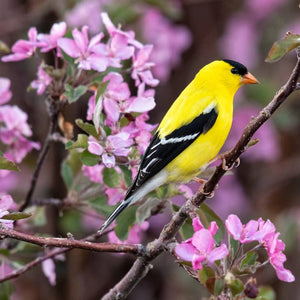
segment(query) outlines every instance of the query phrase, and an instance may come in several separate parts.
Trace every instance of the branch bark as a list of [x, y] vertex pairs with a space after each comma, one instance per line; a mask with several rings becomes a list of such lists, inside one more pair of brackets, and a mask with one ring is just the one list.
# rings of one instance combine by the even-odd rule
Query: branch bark
[[107, 243], [97, 243], [87, 240], [77, 240], [70, 238], [63, 238], [43, 237], [39, 237], [32, 235], [24, 233], [19, 232], [12, 229], [0, 228], [0, 237], [6, 237], [11, 238], [26, 242], [44, 247], [54, 247], [76, 249], [81, 249], [99, 252], [129, 253], [138, 255], [143, 253], [143, 246], [136, 244], [129, 244]]
[[[198, 208], [204, 202], [208, 195], [212, 194], [218, 183], [222, 177], [226, 172], [221, 163], [216, 169], [212, 176], [198, 193], [192, 198], [188, 200], [172, 218], [170, 222], [165, 226], [160, 235], [159, 238], [149, 243], [146, 247], [146, 255], [138, 258], [128, 272], [102, 299], [108, 300], [113, 299], [125, 299], [135, 286], [146, 276], [150, 269], [150, 262], [164, 251], [175, 236], [188, 217], [190, 212]], [[233, 149], [224, 155], [227, 168], [231, 168], [243, 152], [246, 151], [248, 144], [255, 132], [262, 126], [297, 87], [297, 83], [300, 73], [300, 64], [299, 49], [297, 52], [297, 62], [293, 70], [291, 75], [286, 83], [275, 95], [269, 104], [261, 110], [257, 117], [250, 121], [244, 130], [241, 137]]]

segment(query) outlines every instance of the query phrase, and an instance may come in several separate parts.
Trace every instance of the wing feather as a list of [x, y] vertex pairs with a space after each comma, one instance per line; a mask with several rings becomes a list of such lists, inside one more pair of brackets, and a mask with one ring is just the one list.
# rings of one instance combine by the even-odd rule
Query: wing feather
[[128, 198], [149, 179], [160, 171], [189, 146], [202, 134], [205, 134], [215, 123], [218, 116], [218, 112], [216, 106], [210, 106], [191, 122], [175, 130], [168, 135], [160, 139], [159, 136], [159, 132], [156, 132], [144, 154], [140, 166], [139, 171], [131, 187], [126, 194], [125, 200]]

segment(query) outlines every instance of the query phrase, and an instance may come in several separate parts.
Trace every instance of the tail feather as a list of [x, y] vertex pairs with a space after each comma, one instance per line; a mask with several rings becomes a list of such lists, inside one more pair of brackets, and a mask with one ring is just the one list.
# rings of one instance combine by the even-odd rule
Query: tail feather
[[99, 234], [102, 234], [105, 229], [115, 220], [118, 216], [130, 203], [130, 201], [122, 201], [119, 206], [115, 209], [98, 231]]

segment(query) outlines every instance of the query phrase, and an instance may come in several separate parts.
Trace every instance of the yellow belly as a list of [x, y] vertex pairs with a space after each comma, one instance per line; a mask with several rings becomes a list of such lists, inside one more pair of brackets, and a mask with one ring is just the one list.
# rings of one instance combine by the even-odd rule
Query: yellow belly
[[202, 134], [186, 149], [177, 157], [172, 161], [168, 164], [166, 168], [168, 173], [168, 182], [186, 182], [190, 180], [195, 176], [205, 169], [208, 163], [214, 158], [215, 158], [222, 147], [227, 137], [231, 127], [232, 121], [232, 109], [226, 112], [219, 113], [218, 117], [214, 125], [206, 134]]

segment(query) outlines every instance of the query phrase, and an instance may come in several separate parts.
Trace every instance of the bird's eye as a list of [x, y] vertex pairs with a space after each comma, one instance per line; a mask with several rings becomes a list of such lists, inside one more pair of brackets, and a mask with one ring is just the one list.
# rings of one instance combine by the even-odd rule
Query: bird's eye
[[232, 68], [231, 71], [232, 74], [238, 74], [238, 72], [237, 68]]

